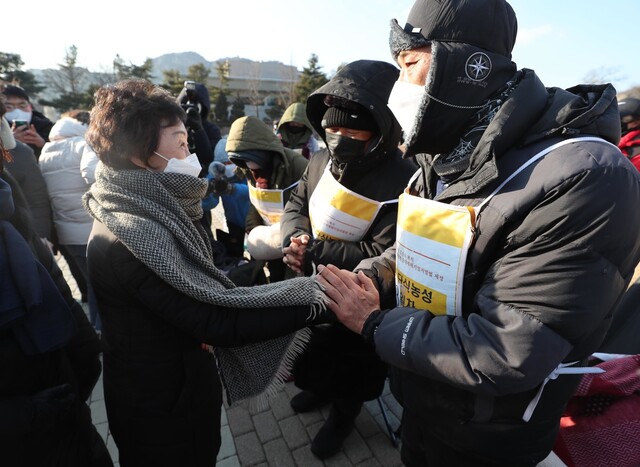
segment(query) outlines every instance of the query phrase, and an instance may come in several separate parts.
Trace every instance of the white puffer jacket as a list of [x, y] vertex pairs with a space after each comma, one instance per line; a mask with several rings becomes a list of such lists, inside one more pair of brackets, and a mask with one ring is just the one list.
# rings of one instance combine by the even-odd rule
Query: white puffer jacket
[[89, 187], [80, 173], [80, 162], [86, 143], [84, 136], [87, 126], [72, 118], [63, 117], [55, 123], [50, 132], [50, 142], [43, 147], [39, 160], [39, 165], [47, 186], [52, 208], [54, 223], [60, 244], [67, 245], [86, 245], [93, 223], [92, 219], [82, 206], [81, 199]]

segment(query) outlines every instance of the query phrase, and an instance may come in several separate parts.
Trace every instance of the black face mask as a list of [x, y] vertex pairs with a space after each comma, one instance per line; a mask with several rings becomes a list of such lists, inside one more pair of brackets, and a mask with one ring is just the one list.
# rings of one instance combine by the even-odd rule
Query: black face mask
[[359, 158], [365, 155], [368, 141], [357, 140], [332, 133], [326, 132], [325, 139], [329, 150], [333, 158], [340, 163], [346, 163]]

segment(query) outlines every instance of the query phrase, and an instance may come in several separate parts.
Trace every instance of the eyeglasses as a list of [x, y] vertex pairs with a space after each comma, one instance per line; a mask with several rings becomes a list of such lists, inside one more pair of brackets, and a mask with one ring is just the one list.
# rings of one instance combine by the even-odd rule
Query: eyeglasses
[[25, 111], [30, 109], [30, 103], [26, 101], [22, 101], [18, 103], [5, 101], [4, 104], [5, 107], [7, 112], [9, 112], [16, 109], [17, 108]]

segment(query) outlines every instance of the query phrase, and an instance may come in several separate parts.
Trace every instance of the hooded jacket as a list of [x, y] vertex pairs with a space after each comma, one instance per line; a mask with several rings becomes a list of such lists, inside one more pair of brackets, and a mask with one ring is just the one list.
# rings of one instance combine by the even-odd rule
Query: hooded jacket
[[53, 219], [59, 243], [63, 245], [86, 245], [93, 224], [93, 220], [82, 206], [81, 197], [90, 188], [81, 175], [80, 166], [82, 155], [87, 144], [84, 137], [87, 126], [72, 118], [60, 118], [51, 130], [50, 135], [51, 142], [45, 144], [40, 155], [39, 166], [45, 181], [53, 213]]
[[[380, 139], [373, 151], [344, 164], [338, 163], [326, 148], [312, 157], [300, 183], [289, 199], [281, 223], [283, 247], [290, 245], [290, 238], [306, 234], [312, 237], [305, 253], [305, 273], [311, 276], [314, 264], [332, 264], [351, 271], [362, 259], [378, 255], [394, 244], [396, 232], [397, 203], [384, 204], [360, 242], [350, 242], [327, 239], [323, 240], [313, 239], [309, 209], [310, 200], [328, 164], [331, 164], [331, 175], [345, 187], [365, 197], [379, 201], [396, 200], [417, 168], [410, 159], [403, 159], [398, 146], [400, 138], [400, 126], [385, 103], [398, 75], [398, 69], [387, 63], [360, 59], [343, 67], [334, 78], [311, 95], [307, 103], [307, 112], [317, 133], [325, 135], [321, 122], [328, 107], [324, 102], [325, 96], [340, 97], [356, 103], [370, 111], [378, 127]], [[387, 368], [363, 339], [339, 323], [315, 329], [307, 350], [297, 361], [293, 372], [297, 386], [328, 398], [344, 398], [363, 401], [377, 398], [382, 391], [387, 372]]]
[[[270, 151], [273, 155], [271, 175], [269, 181], [269, 189], [285, 189], [300, 180], [308, 162], [302, 155], [290, 149], [284, 147], [278, 138], [269, 127], [255, 117], [242, 117], [231, 126], [225, 149], [229, 153], [256, 150]], [[257, 226], [265, 224], [254, 206], [250, 206], [245, 226], [247, 233]], [[250, 184], [255, 186], [255, 182], [247, 168], [238, 167], [238, 171], [244, 174]]]
[[[400, 139], [400, 126], [386, 105], [389, 93], [398, 75], [397, 69], [388, 63], [362, 60], [352, 63], [341, 69], [333, 79], [313, 93], [308, 99], [307, 112], [314, 128], [324, 139], [326, 133], [321, 124], [322, 118], [328, 108], [324, 101], [325, 96], [340, 97], [359, 104], [370, 111], [380, 131], [381, 139], [374, 151], [357, 160], [341, 164], [333, 158], [328, 149], [323, 149], [314, 156], [287, 204], [281, 223], [283, 247], [290, 246], [290, 238], [305, 234], [312, 235], [309, 213], [309, 201], [325, 170], [327, 164], [331, 163], [331, 173], [343, 186], [365, 197], [379, 201], [396, 200], [417, 168], [411, 160], [403, 159], [398, 146]], [[360, 242], [348, 242], [332, 240], [312, 240], [305, 253], [306, 271], [309, 275], [312, 269], [311, 264], [334, 264], [346, 269], [353, 269], [363, 259], [379, 255], [395, 242], [395, 222], [397, 214], [397, 203], [383, 205], [368, 231]]]
[[[194, 131], [190, 131], [190, 144], [194, 147], [201, 165], [202, 169], [200, 176], [206, 175], [208, 166], [213, 161], [213, 151], [221, 137], [220, 128], [209, 120], [211, 105], [208, 89], [202, 83], [196, 83], [195, 88], [196, 101], [195, 104], [200, 104], [200, 114], [202, 126], [202, 130]], [[184, 105], [188, 100], [186, 88], [183, 88], [177, 98], [179, 104]]]
[[[319, 145], [313, 135], [313, 129], [306, 115], [306, 105], [301, 103], [292, 103], [285, 111], [280, 119], [276, 129], [276, 133], [286, 147], [296, 150], [301, 153], [304, 157], [308, 159], [319, 149]], [[285, 125], [292, 122], [303, 124], [305, 130], [300, 133], [291, 133]]]
[[[380, 357], [394, 367], [391, 379], [393, 392], [407, 410], [419, 415], [431, 434], [465, 452], [503, 463], [544, 459], [553, 445], [562, 411], [580, 376], [561, 375], [547, 384], [529, 423], [522, 421], [524, 411], [545, 380], [560, 363], [585, 360], [602, 341], [614, 309], [631, 278], [640, 255], [640, 211], [640, 181], [637, 171], [615, 147], [602, 142], [575, 142], [554, 150], [522, 171], [487, 204], [478, 216], [475, 238], [467, 257], [463, 286], [461, 317], [440, 316], [410, 308], [393, 307], [395, 250], [389, 250], [380, 258], [360, 264], [378, 284], [386, 311], [372, 314], [364, 325], [364, 336], [373, 340]], [[578, 136], [598, 136], [615, 145], [621, 135], [613, 86], [577, 86], [571, 89], [545, 88], [533, 71], [524, 69], [520, 83], [490, 123], [471, 156], [469, 167], [458, 179], [436, 195], [437, 180], [430, 155], [417, 156], [421, 174], [411, 188], [414, 194], [453, 205], [478, 206], [499, 184], [540, 151], [559, 141]]]
[[[285, 189], [299, 181], [308, 163], [307, 159], [292, 149], [284, 148], [280, 140], [269, 127], [255, 117], [242, 117], [234, 122], [230, 129], [225, 150], [230, 153], [256, 150], [267, 151], [272, 155], [271, 173], [269, 179], [269, 189]], [[245, 230], [248, 235], [247, 240], [247, 250], [257, 261], [247, 285], [263, 280], [258, 278], [266, 265], [265, 261], [269, 259], [268, 266], [269, 276], [266, 280], [274, 282], [284, 279], [289, 270], [282, 261], [280, 229], [279, 223], [267, 226], [254, 205], [250, 203], [245, 224]], [[243, 165], [230, 154], [230, 159], [238, 165], [237, 172], [244, 175], [250, 185], [255, 186], [255, 182], [249, 170], [239, 165]]]

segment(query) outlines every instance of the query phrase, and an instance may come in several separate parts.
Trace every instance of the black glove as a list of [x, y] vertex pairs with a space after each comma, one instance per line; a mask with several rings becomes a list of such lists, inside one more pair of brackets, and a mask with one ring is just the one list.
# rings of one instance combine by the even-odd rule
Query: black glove
[[198, 107], [189, 107], [186, 111], [187, 118], [186, 123], [187, 128], [195, 131], [202, 130], [203, 128], [201, 117], [197, 108]]
[[231, 183], [226, 179], [219, 179], [214, 181], [214, 193], [218, 195], [224, 195], [229, 194], [232, 192], [233, 188], [233, 184]]
[[57, 386], [40, 391], [31, 397], [33, 425], [34, 429], [41, 431], [49, 431], [58, 427], [60, 423], [68, 414], [73, 403], [76, 399], [76, 395], [71, 392], [71, 387], [68, 383]]

